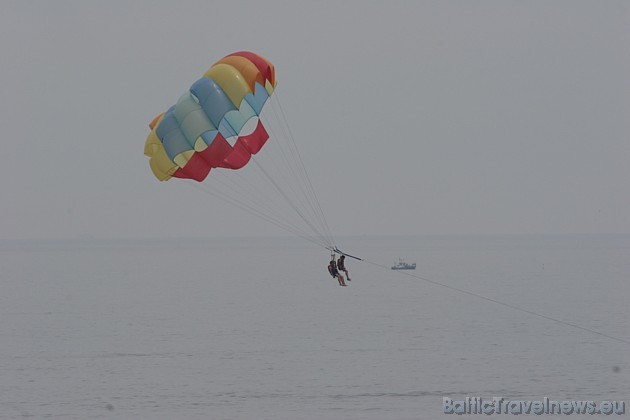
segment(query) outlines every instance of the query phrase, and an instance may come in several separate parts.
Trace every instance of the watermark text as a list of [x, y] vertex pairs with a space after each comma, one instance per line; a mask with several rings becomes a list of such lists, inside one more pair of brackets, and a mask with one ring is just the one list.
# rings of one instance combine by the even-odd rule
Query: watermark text
[[497, 397], [493, 397], [489, 399], [478, 397], [467, 397], [463, 400], [454, 400], [448, 397], [443, 397], [443, 401], [442, 405], [444, 414], [455, 414], [459, 415], [470, 414], [483, 414], [487, 415], [498, 414], [509, 414], [513, 415], [530, 414], [538, 415], [547, 414], [562, 414], [566, 415], [575, 414], [589, 414], [593, 415], [598, 414], [608, 415], [615, 414], [620, 415], [625, 414], [625, 401], [581, 401], [573, 400], [561, 401], [551, 400], [547, 397], [537, 401], [513, 400]]

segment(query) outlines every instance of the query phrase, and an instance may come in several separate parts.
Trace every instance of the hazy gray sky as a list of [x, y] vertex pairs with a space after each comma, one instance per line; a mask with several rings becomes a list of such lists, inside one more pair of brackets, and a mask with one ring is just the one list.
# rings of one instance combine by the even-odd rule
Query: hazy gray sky
[[217, 60], [233, 51], [252, 50], [275, 63], [281, 102], [332, 229], [336, 234], [463, 233], [555, 233], [630, 232], [630, 3], [625, 1], [282, 1], [7, 1], [3, 2], [0, 18], [2, 147], [3, 164], [0, 239], [85, 236], [124, 237], [285, 233], [247, 214], [199, 196], [199, 191], [182, 185], [179, 179], [160, 184], [151, 174], [143, 149], [150, 119], [164, 111]]

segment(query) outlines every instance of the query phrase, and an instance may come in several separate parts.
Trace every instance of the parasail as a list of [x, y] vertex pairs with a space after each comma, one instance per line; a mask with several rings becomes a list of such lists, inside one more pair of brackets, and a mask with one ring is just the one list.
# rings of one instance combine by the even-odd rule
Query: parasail
[[[151, 129], [145, 143], [144, 154], [150, 158], [150, 168], [158, 180], [165, 181], [173, 177], [193, 179], [202, 182], [213, 168], [240, 169], [248, 163], [252, 155], [258, 153], [270, 136], [258, 117], [276, 85], [274, 66], [266, 59], [254, 53], [245, 51], [231, 54], [218, 61], [180, 97], [176, 104], [155, 118], [149, 125]], [[243, 128], [253, 128], [250, 133]]]
[[[165, 112], [160, 114], [149, 124], [150, 132], [145, 142], [144, 154], [149, 157], [150, 168], [158, 180], [165, 181], [174, 177], [199, 181], [188, 183], [197, 189], [298, 236], [331, 250], [336, 248], [333, 237], [276, 93], [276, 78], [274, 64], [254, 52], [241, 51], [226, 56], [217, 62], [180, 97], [178, 101]], [[258, 154], [264, 146], [264, 153]]]

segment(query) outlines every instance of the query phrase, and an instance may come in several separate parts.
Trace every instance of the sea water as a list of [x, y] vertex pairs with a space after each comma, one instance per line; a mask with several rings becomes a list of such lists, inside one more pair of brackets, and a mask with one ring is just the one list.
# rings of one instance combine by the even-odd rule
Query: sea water
[[[479, 418], [443, 414], [443, 398], [503, 398], [513, 400], [603, 400], [630, 401], [630, 236], [449, 236], [340, 238], [339, 247], [367, 261], [345, 260], [352, 279], [344, 289], [327, 272], [329, 252], [298, 238], [270, 238], [115, 240], [3, 241], [0, 246], [0, 418], [127, 419], [396, 419]], [[396, 272], [388, 268], [401, 257], [418, 264], [414, 272]]]

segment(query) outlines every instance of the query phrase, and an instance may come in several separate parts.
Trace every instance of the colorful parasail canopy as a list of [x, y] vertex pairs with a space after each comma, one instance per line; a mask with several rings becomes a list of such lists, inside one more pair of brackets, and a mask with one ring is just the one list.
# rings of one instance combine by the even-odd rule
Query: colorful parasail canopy
[[[269, 136], [258, 117], [265, 103], [275, 89], [276, 84], [274, 66], [266, 59], [252, 52], [236, 52], [225, 57], [216, 63], [198, 80], [191, 87], [188, 92], [181, 96], [176, 104], [150, 122], [151, 131], [146, 140], [144, 152], [150, 159], [150, 166], [155, 176], [162, 182], [172, 177], [193, 179], [200, 182], [206, 178], [212, 168], [238, 169], [247, 164], [251, 157], [262, 148]], [[242, 136], [241, 132], [251, 118], [256, 118], [257, 123], [252, 132]]]

